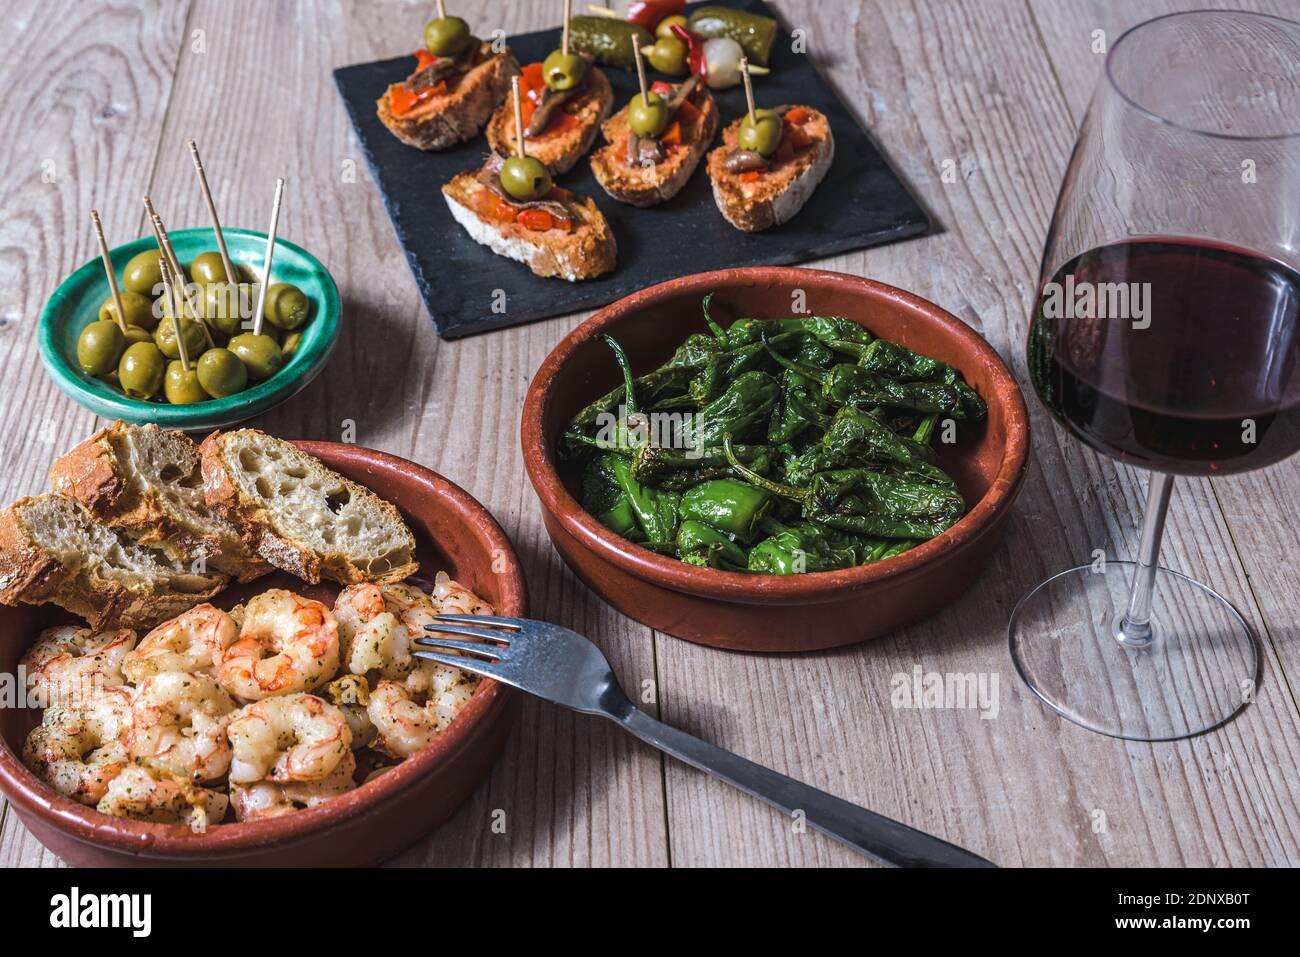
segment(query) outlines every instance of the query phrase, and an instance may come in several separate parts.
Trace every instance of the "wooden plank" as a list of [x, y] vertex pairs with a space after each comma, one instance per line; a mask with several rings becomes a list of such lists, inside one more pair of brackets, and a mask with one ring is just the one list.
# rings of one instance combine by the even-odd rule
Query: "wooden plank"
[[[37, 321], [47, 298], [68, 273], [98, 252], [89, 219], [92, 206], [99, 209], [112, 245], [136, 237], [143, 219], [140, 196], [154, 166], [158, 138], [181, 45], [189, 2], [87, 3], [58, 0], [7, 11], [7, 28], [0, 36], [0, 88], [6, 89], [6, 108], [0, 111], [0, 208], [0, 344], [0, 462], [0, 503], [43, 490], [51, 458], [92, 432], [97, 418], [59, 393], [42, 369], [36, 340]], [[0, 797], [0, 866], [47, 866], [58, 861], [25, 831]]]
[[[1058, 432], [1031, 397], [1036, 455], [1005, 544], [976, 590], [936, 617], [878, 642], [826, 655], [764, 658], [723, 654], [663, 638], [658, 645], [666, 719], [740, 753], [982, 853], [1001, 864], [1274, 864], [1298, 861], [1296, 713], [1280, 695], [1268, 695], [1229, 728], [1197, 741], [1157, 746], [1121, 743], [1085, 732], [1047, 713], [1018, 682], [1006, 650], [1006, 622], [1016, 600], [1047, 574], [1085, 561], [1097, 546], [1120, 558], [1132, 555], [1143, 495], [1138, 475], [1084, 449]], [[807, 26], [813, 54], [857, 103], [862, 116], [942, 225], [942, 233], [835, 261], [828, 265], [904, 286], [943, 305], [983, 332], [1024, 382], [1023, 339], [1044, 236], [1074, 128], [1029, 10], [1020, 2], [957, 3], [874, 3], [785, 10], [791, 26]], [[694, 772], [669, 764], [667, 776], [673, 863], [678, 864], [853, 864], [860, 859]], [[1219, 587], [1258, 625], [1259, 618], [1217, 506], [1202, 482], [1183, 489], [1171, 515], [1165, 554], [1169, 563]], [[1001, 712], [989, 721], [973, 711], [899, 710], [890, 704], [891, 680], [922, 669], [997, 677]]]

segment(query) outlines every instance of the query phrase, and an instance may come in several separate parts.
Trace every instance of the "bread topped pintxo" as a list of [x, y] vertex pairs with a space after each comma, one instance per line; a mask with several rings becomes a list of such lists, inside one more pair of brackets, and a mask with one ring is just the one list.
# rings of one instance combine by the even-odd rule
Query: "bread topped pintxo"
[[390, 85], [377, 104], [378, 117], [404, 143], [423, 150], [441, 150], [476, 136], [509, 90], [510, 78], [519, 73], [519, 67], [508, 47], [496, 51], [491, 43], [475, 39], [464, 19], [442, 15], [428, 22], [424, 33], [426, 48], [416, 52], [415, 71], [402, 82]]
[[782, 106], [769, 110], [755, 110], [747, 65], [742, 63], [750, 111], [723, 131], [723, 145], [710, 152], [707, 165], [716, 204], [728, 222], [744, 232], [756, 232], [787, 222], [806, 204], [834, 161], [834, 142], [827, 117], [809, 106]]
[[716, 133], [719, 125], [717, 106], [697, 73], [678, 85], [660, 81], [646, 89], [644, 68], [639, 50], [635, 55], [642, 92], [633, 97], [627, 106], [604, 123], [602, 130], [608, 145], [598, 150], [591, 158], [592, 172], [604, 190], [614, 199], [638, 207], [649, 207], [671, 198], [683, 187], [694, 171]]
[[[523, 131], [529, 155], [540, 161], [553, 177], [567, 172], [591, 147], [601, 123], [608, 117], [613, 103], [613, 91], [606, 76], [595, 66], [591, 55], [570, 51], [570, 34], [567, 2], [561, 47], [547, 56], [544, 62], [525, 65], [520, 74]], [[488, 124], [486, 132], [489, 143], [494, 151], [509, 158], [516, 150], [516, 116], [511, 102], [505, 102], [496, 112]]]
[[500, 255], [526, 264], [536, 275], [576, 281], [600, 275], [614, 268], [618, 248], [608, 223], [591, 198], [582, 198], [562, 187], [555, 186], [544, 163], [525, 151], [520, 88], [515, 79], [513, 96], [519, 153], [507, 158], [493, 152], [480, 170], [460, 173], [441, 189], [452, 215], [474, 239]]

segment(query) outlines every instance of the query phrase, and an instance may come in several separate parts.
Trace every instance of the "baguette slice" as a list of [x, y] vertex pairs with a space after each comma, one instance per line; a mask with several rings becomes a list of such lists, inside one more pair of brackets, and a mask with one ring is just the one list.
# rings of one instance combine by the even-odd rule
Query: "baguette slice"
[[723, 144], [709, 154], [707, 165], [716, 204], [728, 222], [742, 231], [757, 232], [787, 222], [805, 205], [832, 164], [834, 156], [834, 141], [827, 118], [818, 111], [809, 109], [811, 116], [800, 126], [812, 142], [790, 160], [772, 165], [754, 182], [743, 182], [740, 174], [730, 173], [723, 168], [727, 157], [736, 147], [741, 116], [723, 131]]
[[121, 530], [139, 543], [163, 549], [170, 558], [191, 565], [197, 559], [205, 560], [212, 568], [246, 582], [273, 571], [273, 566], [258, 557], [244, 542], [238, 529], [206, 506], [198, 445], [181, 432], [161, 429], [155, 423], [139, 427], [119, 421], [97, 433], [54, 462], [49, 474], [53, 491], [75, 497], [102, 523]]
[[[604, 72], [590, 65], [585, 89], [573, 100], [562, 104], [559, 109], [570, 108], [578, 122], [574, 127], [525, 140], [528, 154], [542, 162], [553, 176], [563, 175], [591, 148], [601, 124], [609, 115], [613, 105], [613, 91]], [[515, 151], [515, 120], [512, 101], [508, 99], [496, 110], [487, 126], [486, 133], [489, 144], [496, 153], [509, 158]]]
[[343, 584], [399, 582], [416, 571], [415, 538], [394, 506], [369, 490], [342, 477], [291, 444], [250, 428], [227, 433], [213, 432], [200, 446], [207, 504], [244, 529], [245, 540], [264, 560], [313, 584], [325, 577]]
[[86, 619], [92, 629], [150, 628], [216, 595], [229, 581], [224, 575], [192, 573], [186, 565], [168, 558], [165, 553], [131, 541], [127, 536], [98, 522], [77, 499], [59, 493], [22, 498], [0, 514], [0, 605], [53, 603]]
[[617, 256], [617, 244], [608, 223], [591, 198], [571, 203], [575, 216], [573, 229], [567, 233], [559, 229], [533, 231], [517, 222], [495, 222], [482, 218], [475, 210], [474, 204], [477, 193], [488, 189], [477, 180], [474, 171], [460, 173], [441, 189], [453, 216], [476, 242], [487, 246], [499, 255], [524, 263], [538, 276], [563, 278], [571, 282], [591, 278], [613, 270]]
[[647, 208], [670, 199], [679, 192], [692, 175], [717, 132], [719, 124], [719, 111], [712, 96], [704, 89], [698, 103], [691, 102], [701, 113], [683, 131], [682, 143], [668, 148], [668, 154], [664, 161], [649, 167], [631, 166], [626, 160], [626, 141], [630, 130], [626, 106], [603, 124], [602, 132], [608, 144], [593, 153], [590, 163], [593, 174], [603, 189], [615, 200], [641, 208]]
[[427, 151], [441, 150], [478, 135], [496, 107], [510, 93], [511, 77], [519, 73], [519, 65], [508, 48], [500, 54], [491, 53], [491, 43], [482, 43], [482, 52], [487, 58], [464, 74], [446, 94], [433, 97], [399, 117], [392, 112], [389, 90], [377, 101], [377, 116], [397, 138], [408, 145]]

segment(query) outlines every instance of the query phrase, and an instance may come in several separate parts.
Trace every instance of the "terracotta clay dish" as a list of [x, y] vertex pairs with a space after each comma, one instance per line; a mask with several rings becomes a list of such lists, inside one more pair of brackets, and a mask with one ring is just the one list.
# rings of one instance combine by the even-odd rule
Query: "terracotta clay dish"
[[[376, 863], [409, 845], [450, 816], [485, 776], [501, 749], [518, 709], [518, 694], [485, 679], [451, 726], [429, 745], [382, 776], [318, 806], [269, 820], [216, 826], [196, 835], [183, 825], [145, 823], [106, 815], [59, 795], [36, 778], [20, 761], [22, 742], [38, 720], [39, 710], [0, 708], [0, 787], [21, 821], [46, 847], [70, 864], [86, 866], [235, 865], [343, 866]], [[350, 445], [325, 442], [296, 442], [298, 446], [338, 472], [395, 504], [415, 533], [420, 570], [413, 580], [427, 588], [437, 570], [444, 570], [494, 606], [499, 614], [517, 616], [526, 613], [526, 595], [521, 570], [508, 538], [486, 509], [462, 489], [428, 469], [397, 457]], [[41, 629], [69, 619], [54, 606], [0, 607], [0, 671], [14, 675], [19, 658]], [[225, 590], [213, 603], [225, 609], [266, 588], [282, 587], [332, 604], [338, 585], [311, 586], [283, 572]]]
[[[686, 276], [647, 288], [600, 310], [559, 343], [537, 371], [526, 396], [521, 426], [525, 467], [541, 503], [545, 525], [557, 551], [578, 577], [621, 612], [651, 627], [694, 642], [734, 650], [776, 652], [813, 651], [875, 638], [943, 608], [975, 582], [997, 545], [1024, 476], [1029, 445], [1029, 422], [1019, 387], [994, 349], [967, 325], [934, 304], [902, 290], [864, 278], [827, 271], [760, 266]], [[969, 508], [964, 516], [943, 534], [894, 558], [860, 567], [790, 576], [745, 574], [689, 565], [642, 548], [611, 532], [583, 510], [575, 496], [579, 475], [558, 469], [555, 454], [558, 437], [579, 410], [620, 383], [620, 374], [600, 334], [612, 335], [625, 348], [637, 376], [661, 365], [688, 334], [708, 331], [699, 304], [712, 292], [711, 315], [725, 327], [734, 319], [788, 317], [796, 290], [802, 291], [808, 314], [848, 316], [875, 334], [955, 366], [989, 406], [986, 421], [962, 427], [956, 445], [937, 448], [939, 466], [954, 478]]]

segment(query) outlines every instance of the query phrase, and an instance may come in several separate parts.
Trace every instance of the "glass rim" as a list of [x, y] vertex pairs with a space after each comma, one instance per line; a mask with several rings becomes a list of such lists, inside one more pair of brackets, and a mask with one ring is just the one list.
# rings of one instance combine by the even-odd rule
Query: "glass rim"
[[1300, 138], [1300, 128], [1288, 132], [1263, 135], [1244, 135], [1195, 128], [1175, 121], [1138, 103], [1121, 85], [1116, 79], [1113, 70], [1116, 53], [1130, 36], [1147, 27], [1165, 20], [1176, 18], [1186, 18], [1210, 14], [1220, 14], [1235, 17], [1272, 21], [1300, 32], [1300, 22], [1262, 12], [1221, 8], [1206, 8], [1173, 12], [1145, 20], [1126, 29], [1111, 47], [1106, 56], [1105, 71], [1107, 81], [1111, 89], [1127, 104], [1141, 114], [1154, 121], [1181, 131], [1205, 137], [1232, 141], [1255, 142], [1277, 141]]

